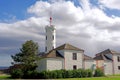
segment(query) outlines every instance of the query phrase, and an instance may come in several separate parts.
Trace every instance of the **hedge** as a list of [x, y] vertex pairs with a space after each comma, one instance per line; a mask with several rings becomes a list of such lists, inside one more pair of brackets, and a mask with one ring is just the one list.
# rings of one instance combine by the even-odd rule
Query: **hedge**
[[102, 70], [98, 69], [96, 69], [94, 73], [95, 73], [94, 75], [93, 72], [93, 71], [89, 69], [83, 70], [85, 69], [78, 69], [76, 70], [58, 70], [48, 71], [50, 70], [46, 71], [39, 72], [35, 71], [27, 71], [27, 73], [23, 73], [21, 70], [17, 70], [13, 71], [11, 75], [12, 75], [12, 78], [16, 78], [31, 79], [51, 79], [66, 78], [80, 78], [89, 77], [93, 77], [93, 75], [96, 77], [103, 76], [105, 75], [103, 74]]
[[78, 78], [89, 77], [93, 77], [93, 76], [92, 72], [93, 74], [92, 70], [88, 69], [86, 70], [82, 69], [79, 69], [75, 70], [58, 70], [48, 71], [44, 71], [40, 72], [40, 75], [38, 76], [44, 76], [40, 78], [47, 79], [51, 79], [64, 78]]

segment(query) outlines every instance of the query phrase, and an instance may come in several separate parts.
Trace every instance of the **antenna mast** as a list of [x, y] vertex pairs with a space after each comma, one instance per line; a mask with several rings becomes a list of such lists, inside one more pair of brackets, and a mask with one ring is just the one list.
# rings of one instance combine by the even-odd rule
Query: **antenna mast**
[[50, 15], [50, 27], [52, 23], [52, 17]]
[[[49, 20], [50, 18], [50, 27], [52, 24], [52, 6], [50, 6], [50, 15], [49, 13], [50, 17]], [[50, 3], [51, 5], [51, 2]]]

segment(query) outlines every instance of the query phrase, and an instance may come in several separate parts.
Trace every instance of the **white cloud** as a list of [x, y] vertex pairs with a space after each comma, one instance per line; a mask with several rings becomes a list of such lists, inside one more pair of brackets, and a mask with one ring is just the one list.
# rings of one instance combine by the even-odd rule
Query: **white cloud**
[[104, 7], [106, 7], [112, 9], [116, 9], [120, 10], [120, 0], [108, 0], [110, 1], [106, 0], [99, 0], [99, 3]]
[[48, 13], [50, 9], [51, 5], [47, 2], [38, 1], [34, 4], [36, 5], [31, 6], [28, 10], [29, 13], [32, 13], [38, 16], [46, 16], [50, 13]]
[[[57, 43], [58, 47], [60, 44], [66, 43], [70, 43], [76, 46], [85, 50], [87, 54], [92, 55], [92, 56], [99, 51], [107, 48], [111, 48], [117, 50], [119, 50], [120, 42], [119, 44], [120, 38], [120, 27], [119, 29], [120, 23], [120, 17], [115, 16], [113, 17], [109, 17], [103, 10], [99, 8], [94, 6], [94, 7], [90, 4], [89, 0], [79, 0], [82, 7], [77, 7], [70, 1], [56, 1], [51, 4], [47, 2], [37, 1], [35, 4], [28, 8], [28, 10], [27, 10], [29, 14], [33, 14], [33, 16], [25, 20], [17, 21], [13, 23], [0, 23], [0, 41], [1, 43], [1, 39], [5, 39], [6, 42], [11, 43], [10, 40], [11, 39], [13, 40], [11, 46], [15, 47], [14, 44], [23, 43], [24, 41], [32, 39], [33, 40], [39, 43], [40, 47], [43, 49], [44, 49], [45, 41], [44, 42], [45, 36], [45, 25], [48, 25], [49, 23], [49, 18], [50, 6], [51, 8], [53, 20], [52, 25], [53, 23], [56, 27], [57, 31]], [[5, 44], [0, 43], [3, 44], [1, 45], [0, 46], [4, 48], [6, 43]], [[9, 45], [8, 43], [7, 47]], [[17, 47], [18, 49], [18, 44]], [[20, 44], [19, 47], [21, 46]]]

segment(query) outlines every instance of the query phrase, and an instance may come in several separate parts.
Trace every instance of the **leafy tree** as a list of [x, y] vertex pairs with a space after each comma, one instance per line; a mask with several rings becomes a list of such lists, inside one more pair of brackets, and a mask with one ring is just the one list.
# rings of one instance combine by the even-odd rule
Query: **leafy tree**
[[14, 61], [14, 64], [18, 64], [22, 65], [22, 68], [21, 68], [24, 73], [27, 73], [29, 71], [34, 71], [35, 70], [37, 66], [36, 61], [40, 59], [39, 58], [37, 55], [39, 52], [38, 48], [38, 44], [32, 41], [33, 40], [28, 40], [30, 41], [27, 41], [23, 44], [21, 50], [20, 48], [20, 52], [16, 54], [11, 56]]

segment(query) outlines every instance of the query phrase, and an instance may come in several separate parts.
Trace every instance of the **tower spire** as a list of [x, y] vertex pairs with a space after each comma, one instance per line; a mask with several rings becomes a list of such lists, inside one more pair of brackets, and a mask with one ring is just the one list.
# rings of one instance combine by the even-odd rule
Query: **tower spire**
[[51, 50], [55, 48], [56, 48], [56, 29], [54, 25], [52, 25], [52, 6], [50, 6], [49, 11], [49, 26], [48, 24], [45, 28], [46, 32], [46, 42], [45, 42], [46, 44], [45, 49], [46, 54], [47, 53]]
[[52, 24], [52, 17], [50, 15], [50, 27]]
[[50, 5], [50, 19], [49, 17], [50, 21], [50, 27], [52, 24], [52, 7]]

